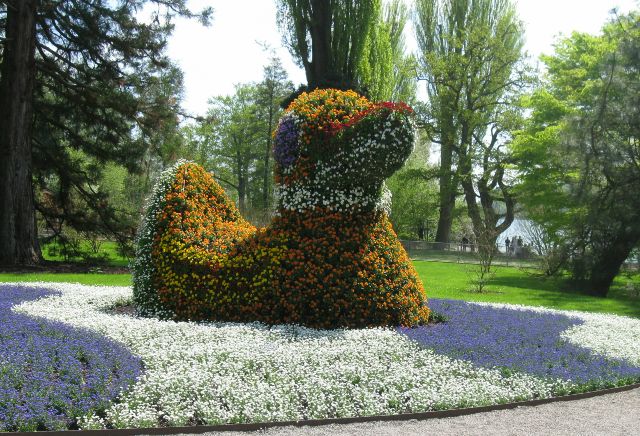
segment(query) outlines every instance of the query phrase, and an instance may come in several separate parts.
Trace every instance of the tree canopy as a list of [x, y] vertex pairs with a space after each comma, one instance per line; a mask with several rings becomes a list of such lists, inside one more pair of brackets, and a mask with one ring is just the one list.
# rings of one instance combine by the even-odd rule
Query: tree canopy
[[529, 216], [541, 225], [551, 237], [563, 244], [568, 253], [573, 279], [594, 293], [604, 296], [623, 263], [640, 241], [640, 84], [640, 15], [635, 11], [627, 15], [616, 17], [604, 27], [601, 35], [575, 33], [557, 43], [554, 54], [542, 57], [548, 69], [546, 80], [527, 100], [532, 114], [513, 145], [519, 158], [522, 180], [521, 195]]
[[[38, 208], [49, 224], [61, 219], [75, 220], [76, 225], [101, 225], [104, 231], [119, 234], [113, 212], [96, 182], [106, 162], [114, 162], [132, 171], [140, 170], [141, 157], [152, 147], [158, 147], [176, 132], [183, 75], [169, 61], [164, 52], [174, 16], [197, 17], [206, 23], [211, 13], [210, 9], [197, 15], [187, 9], [185, 0], [155, 1], [66, 0], [62, 1], [11, 0], [0, 14], [1, 59], [0, 82], [0, 151], [3, 162], [0, 166], [0, 210], [0, 263], [32, 263], [40, 260], [39, 246], [36, 238], [34, 208]], [[145, 4], [157, 5], [147, 22], [140, 20]], [[79, 163], [77, 152], [89, 158], [89, 165]], [[98, 217], [98, 221], [88, 224], [89, 214]], [[71, 213], [73, 196], [79, 206]], [[34, 193], [32, 177], [37, 181], [38, 190]], [[20, 169], [20, 177], [14, 177], [16, 169]]]
[[202, 121], [184, 128], [186, 138], [183, 154], [190, 159], [194, 160], [213, 172], [216, 179], [228, 190], [231, 197], [237, 200], [239, 209], [247, 219], [260, 223], [266, 222], [274, 207], [272, 145], [273, 147], [273, 133], [282, 110], [280, 106], [282, 101], [290, 95], [293, 90], [293, 86], [277, 57], [272, 56], [270, 62], [263, 68], [263, 80], [257, 83], [237, 84], [233, 95], [215, 97], [209, 100], [210, 105], [207, 115]]
[[430, 138], [440, 149], [439, 188], [439, 217], [436, 242], [449, 242], [455, 200], [460, 194], [464, 194], [469, 215], [474, 225], [474, 233], [480, 244], [493, 246], [496, 237], [512, 223], [514, 200], [505, 171], [508, 159], [504, 145], [508, 139], [508, 132], [515, 119], [513, 111], [514, 96], [526, 82], [520, 64], [523, 57], [523, 29], [511, 0], [418, 0], [416, 4], [415, 26], [420, 55], [421, 74], [426, 81], [428, 98], [424, 112], [424, 125]]
[[305, 71], [309, 88], [325, 87], [350, 88], [358, 87], [358, 70], [364, 51], [367, 38], [379, 15], [382, 0], [278, 0], [278, 24], [283, 35], [283, 41], [290, 51], [294, 59]]
[[415, 71], [415, 57], [407, 53], [404, 34], [409, 14], [409, 8], [400, 0], [392, 0], [384, 5], [380, 10], [379, 15], [369, 32], [365, 41], [364, 52], [359, 64], [357, 77], [358, 81], [367, 92], [372, 100], [381, 101], [401, 101], [413, 103], [415, 99], [416, 88]]

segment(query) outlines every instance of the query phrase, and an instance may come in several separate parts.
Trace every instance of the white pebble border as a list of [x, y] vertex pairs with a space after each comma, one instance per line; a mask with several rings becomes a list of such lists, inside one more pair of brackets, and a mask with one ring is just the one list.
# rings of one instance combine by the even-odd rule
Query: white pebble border
[[[392, 329], [372, 329], [325, 331], [293, 326], [269, 327], [257, 324], [167, 322], [105, 313], [106, 308], [131, 300], [131, 288], [94, 286], [59, 283], [22, 283], [18, 286], [42, 288], [58, 291], [63, 295], [22, 303], [13, 309], [17, 312], [42, 317], [93, 330], [122, 343], [143, 360], [146, 369], [131, 390], [122, 393], [117, 401], [106, 411], [106, 420], [119, 428], [255, 422], [313, 419], [413, 412], [488, 405], [551, 396], [553, 392], [569, 390], [573, 385], [563, 380], [548, 381], [526, 374], [516, 374], [506, 378], [497, 370], [479, 368], [469, 363], [439, 355], [420, 347]], [[629, 318], [506, 305], [495, 306], [554, 312], [579, 317], [586, 322], [563, 333], [568, 340], [611, 356], [640, 362], [640, 320]], [[82, 428], [104, 428], [105, 420], [94, 415], [80, 419]]]

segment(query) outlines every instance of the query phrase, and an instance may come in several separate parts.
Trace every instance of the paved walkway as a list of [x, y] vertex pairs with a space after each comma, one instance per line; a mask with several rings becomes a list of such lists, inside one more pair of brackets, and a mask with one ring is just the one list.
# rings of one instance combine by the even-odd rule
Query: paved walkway
[[332, 425], [316, 427], [292, 427], [276, 428], [252, 432], [226, 432], [204, 433], [208, 435], [241, 436], [255, 435], [266, 436], [374, 435], [378, 436], [417, 435], [519, 435], [525, 436], [540, 435], [640, 435], [640, 387], [634, 390], [581, 400], [555, 403], [448, 418], [417, 421], [364, 423], [358, 424]]

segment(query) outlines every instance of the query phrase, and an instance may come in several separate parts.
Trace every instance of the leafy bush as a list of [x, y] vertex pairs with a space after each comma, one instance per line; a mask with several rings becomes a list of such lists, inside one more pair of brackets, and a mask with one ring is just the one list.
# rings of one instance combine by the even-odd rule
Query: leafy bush
[[139, 237], [137, 258], [134, 268], [134, 299], [141, 314], [184, 320], [259, 321], [270, 324], [293, 323], [319, 328], [354, 327], [389, 325], [411, 326], [427, 322], [429, 314], [422, 284], [390, 225], [383, 190], [383, 180], [403, 165], [413, 146], [412, 110], [407, 106], [387, 103], [373, 104], [352, 91], [318, 90], [301, 96], [287, 108], [275, 134], [276, 180], [279, 192], [278, 213], [268, 228], [257, 230], [246, 222], [210, 175], [196, 164], [181, 163], [164, 174], [156, 188]]

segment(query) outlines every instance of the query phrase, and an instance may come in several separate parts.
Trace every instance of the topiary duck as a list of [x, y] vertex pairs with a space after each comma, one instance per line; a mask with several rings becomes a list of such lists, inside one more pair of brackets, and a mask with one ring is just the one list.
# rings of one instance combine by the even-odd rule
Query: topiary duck
[[194, 163], [180, 162], [162, 175], [153, 193], [137, 239], [137, 255], [134, 265], [134, 302], [140, 315], [179, 320], [200, 320], [299, 324], [314, 328], [330, 328], [388, 326], [414, 326], [428, 322], [429, 313], [423, 286], [389, 222], [384, 180], [401, 167], [411, 153], [414, 141], [413, 112], [406, 104], [373, 103], [353, 91], [323, 89], [302, 94], [286, 108], [274, 134], [275, 177], [278, 195], [277, 213], [269, 226], [257, 230], [242, 218], [235, 206], [208, 172]]

